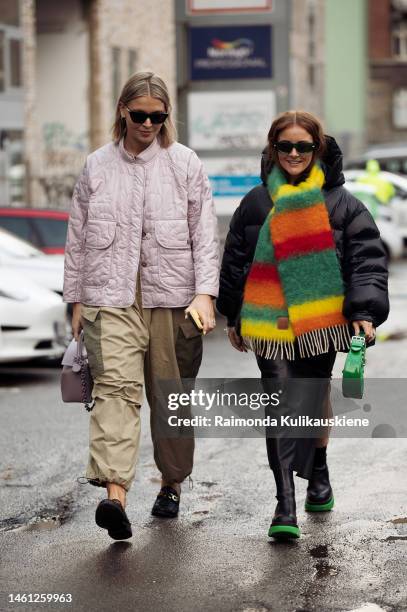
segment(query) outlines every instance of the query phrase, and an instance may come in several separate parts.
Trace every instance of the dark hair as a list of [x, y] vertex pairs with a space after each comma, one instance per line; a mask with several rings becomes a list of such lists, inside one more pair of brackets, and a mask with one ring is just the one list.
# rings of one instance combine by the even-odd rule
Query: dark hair
[[278, 163], [278, 154], [272, 145], [277, 142], [280, 133], [287, 128], [294, 125], [298, 125], [307, 131], [312, 136], [313, 142], [318, 146], [314, 152], [311, 164], [317, 159], [322, 157], [326, 149], [326, 141], [323, 128], [317, 117], [305, 111], [290, 110], [282, 113], [276, 117], [272, 124], [268, 134], [268, 144], [267, 167], [270, 168], [272, 164]]

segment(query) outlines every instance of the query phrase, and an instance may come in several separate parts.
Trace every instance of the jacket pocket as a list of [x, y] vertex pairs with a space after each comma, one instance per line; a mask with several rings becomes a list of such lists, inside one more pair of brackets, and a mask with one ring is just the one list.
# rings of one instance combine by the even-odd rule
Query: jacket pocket
[[155, 234], [158, 246], [158, 265], [160, 281], [165, 286], [172, 288], [189, 288], [193, 287], [195, 283], [194, 266], [188, 224], [186, 219], [178, 220], [157, 220], [155, 226]]
[[88, 220], [87, 229], [85, 243], [84, 272], [83, 282], [84, 286], [91, 287], [99, 287], [107, 284], [110, 278], [113, 249], [113, 244], [116, 232], [116, 221]]

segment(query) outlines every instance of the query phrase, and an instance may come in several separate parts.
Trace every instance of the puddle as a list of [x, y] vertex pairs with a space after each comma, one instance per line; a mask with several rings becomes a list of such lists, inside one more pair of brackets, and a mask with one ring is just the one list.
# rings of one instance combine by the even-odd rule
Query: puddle
[[407, 541], [407, 535], [403, 536], [388, 536], [385, 540], [386, 542], [399, 541]]
[[15, 529], [15, 531], [50, 531], [55, 529], [61, 526], [62, 523], [59, 516], [55, 516], [48, 518], [40, 518], [36, 517], [31, 521], [27, 524]]
[[317, 559], [315, 566], [315, 572], [314, 579], [320, 579], [329, 577], [337, 575], [338, 571], [335, 567], [330, 565], [326, 560], [328, 557], [328, 545], [319, 545], [309, 550], [310, 555], [313, 559]]
[[210, 495], [202, 496], [201, 499], [207, 501], [212, 501], [219, 498], [223, 497], [223, 495], [221, 494], [212, 494], [214, 495]]
[[390, 522], [394, 524], [394, 525], [405, 524], [407, 525], [407, 517], [399, 517], [401, 518], [396, 518], [389, 521], [387, 522]]
[[15, 530], [22, 527], [20, 526], [24, 525], [24, 523], [23, 519], [22, 519], [18, 517], [14, 517], [10, 518], [4, 519], [0, 522], [0, 532]]
[[198, 484], [204, 487], [209, 488], [210, 488], [217, 485], [218, 484], [217, 482], [207, 481], [199, 481]]
[[32, 488], [33, 485], [29, 484], [19, 483], [6, 483], [2, 485], [0, 485], [0, 486], [4, 488], [8, 487], [9, 488]]
[[399, 541], [407, 541], [407, 517], [398, 517], [386, 522], [393, 524], [395, 528], [399, 535], [388, 536], [384, 541], [388, 542]]
[[200, 510], [192, 512], [193, 515], [205, 515], [209, 514], [209, 510]]
[[338, 574], [338, 570], [334, 567], [329, 565], [327, 562], [323, 561], [318, 561], [315, 566], [316, 573], [315, 574], [314, 578], [317, 579], [328, 578], [326, 577], [334, 576]]
[[310, 555], [314, 558], [324, 558], [328, 557], [328, 546], [326, 545], [318, 545], [310, 550]]
[[386, 612], [386, 610], [373, 603], [363, 603], [362, 606], [356, 609], [351, 610], [348, 612]]
[[45, 508], [39, 511], [34, 516], [21, 516], [8, 518], [0, 522], [0, 532], [27, 530], [46, 530], [53, 529], [62, 525], [72, 517], [73, 513], [73, 504], [74, 502], [72, 493], [69, 493], [56, 500], [55, 508]]

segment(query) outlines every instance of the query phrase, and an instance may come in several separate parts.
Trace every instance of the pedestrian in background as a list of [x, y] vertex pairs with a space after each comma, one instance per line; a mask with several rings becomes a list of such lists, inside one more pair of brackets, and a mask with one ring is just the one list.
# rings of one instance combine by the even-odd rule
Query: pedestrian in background
[[[262, 185], [255, 187], [243, 199], [232, 218], [222, 261], [218, 310], [227, 317], [229, 340], [235, 349], [246, 352], [248, 346], [254, 351], [264, 384], [273, 379], [320, 379], [328, 383], [319, 387], [314, 397], [303, 398], [311, 404], [318, 402], [319, 417], [329, 413], [329, 384], [337, 351], [348, 351], [352, 327], [357, 335], [363, 329], [368, 343], [373, 341], [376, 327], [386, 320], [389, 310], [386, 256], [376, 225], [366, 207], [343, 187], [342, 154], [334, 139], [325, 135], [318, 119], [308, 112], [288, 111], [278, 116], [272, 124], [268, 136], [268, 146], [262, 157]], [[267, 437], [268, 460], [275, 479], [278, 502], [269, 532], [270, 536], [278, 538], [300, 537], [297, 521], [293, 472], [309, 481], [305, 507], [309, 511], [328, 511], [334, 506], [334, 501], [326, 459], [327, 436], [322, 439], [282, 437]], [[303, 402], [297, 396], [292, 404]]]
[[193, 471], [194, 438], [164, 438], [159, 430], [159, 380], [197, 377], [202, 357], [202, 336], [186, 314], [192, 307], [198, 312], [205, 334], [215, 327], [215, 317], [212, 299], [217, 296], [219, 267], [217, 223], [209, 181], [195, 152], [175, 141], [168, 88], [161, 78], [150, 72], [139, 72], [132, 76], [123, 87], [117, 104], [112, 141], [90, 154], [75, 188], [70, 215], [65, 255], [64, 301], [73, 303], [73, 334], [77, 340], [82, 327], [91, 371], [94, 381], [93, 395], [95, 404], [90, 416], [90, 437], [89, 460], [86, 476], [91, 484], [107, 488], [108, 499], [101, 500], [96, 511], [96, 522], [116, 540], [132, 536], [130, 523], [125, 511], [126, 495], [133, 481], [139, 448], [143, 379], [151, 412], [151, 429], [155, 461], [162, 476], [161, 488], [152, 510], [153, 516], [174, 517], [178, 514], [181, 482]]

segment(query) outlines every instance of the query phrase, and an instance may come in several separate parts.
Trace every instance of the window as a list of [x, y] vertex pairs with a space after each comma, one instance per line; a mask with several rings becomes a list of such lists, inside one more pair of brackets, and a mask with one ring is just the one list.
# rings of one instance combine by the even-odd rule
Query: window
[[403, 88], [405, 89], [400, 89], [394, 92], [393, 97], [393, 123], [394, 127], [403, 129], [407, 129], [407, 88]]
[[136, 72], [137, 68], [137, 54], [136, 50], [132, 49], [129, 49], [128, 54], [128, 75], [130, 76], [134, 74]]
[[0, 30], [0, 92], [4, 92], [5, 88], [5, 51], [4, 47], [5, 41], [5, 36], [4, 31]]
[[8, 93], [8, 90], [22, 87], [22, 40], [20, 32], [17, 28], [9, 27], [0, 23], [0, 93]]
[[121, 49], [117, 47], [112, 47], [112, 87], [113, 105], [115, 108], [120, 92], [121, 76], [120, 65]]
[[21, 62], [21, 41], [12, 37], [9, 41], [10, 67], [10, 83], [11, 87], [22, 87]]
[[393, 57], [403, 60], [407, 60], [407, 21], [400, 21], [393, 27], [392, 34], [392, 51]]
[[316, 80], [315, 76], [316, 70], [316, 47], [315, 43], [316, 29], [315, 27], [316, 23], [315, 18], [314, 7], [311, 3], [310, 9], [308, 15], [308, 68], [308, 83], [311, 89], [315, 89]]
[[0, 5], [1, 23], [6, 25], [15, 27], [19, 27], [20, 23], [20, 8], [18, 0], [1, 0]]

